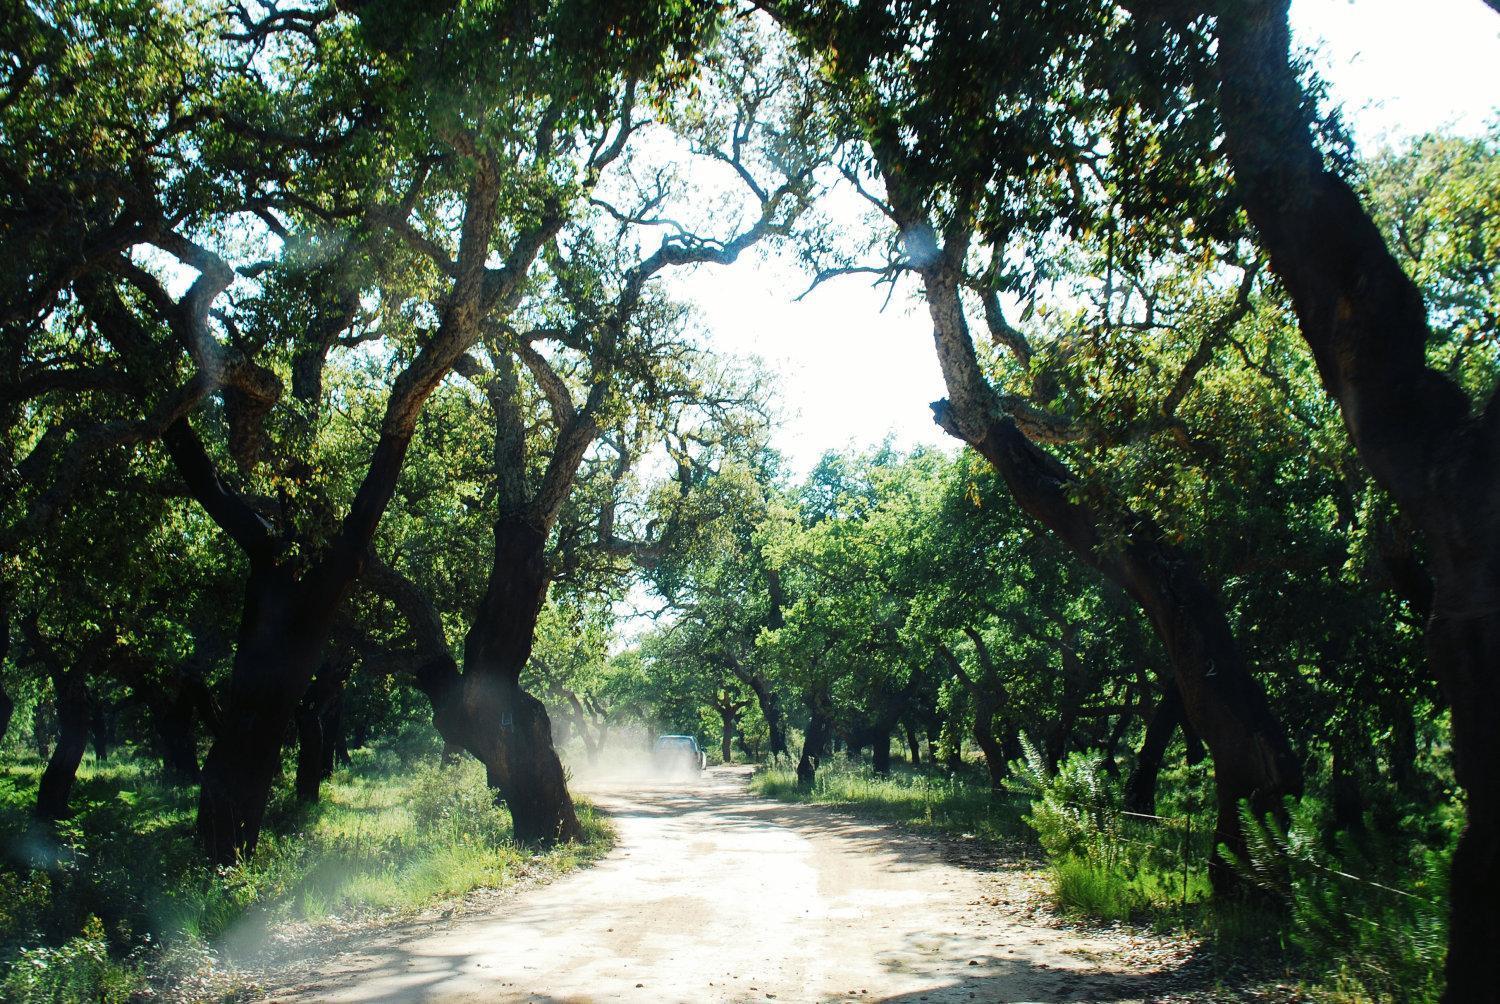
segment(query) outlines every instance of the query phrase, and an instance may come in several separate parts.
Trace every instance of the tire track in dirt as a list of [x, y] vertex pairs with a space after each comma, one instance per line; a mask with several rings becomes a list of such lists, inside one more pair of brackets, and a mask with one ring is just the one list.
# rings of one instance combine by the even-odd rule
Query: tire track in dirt
[[1050, 927], [1005, 904], [1015, 896], [1014, 876], [968, 869], [947, 861], [934, 841], [819, 807], [766, 801], [748, 794], [744, 769], [718, 767], [695, 782], [593, 782], [578, 787], [611, 815], [620, 833], [619, 846], [596, 865], [497, 903], [495, 911], [376, 932], [339, 956], [299, 960], [279, 968], [287, 983], [267, 999], [289, 1002], [484, 1001], [875, 1001], [1142, 1002], [1156, 999], [1164, 976], [1121, 960], [1119, 939]]

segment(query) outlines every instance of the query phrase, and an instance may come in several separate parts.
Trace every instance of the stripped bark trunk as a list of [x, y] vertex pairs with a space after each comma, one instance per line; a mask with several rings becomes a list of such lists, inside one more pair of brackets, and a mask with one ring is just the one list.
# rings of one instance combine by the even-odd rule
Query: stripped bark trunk
[[495, 552], [487, 589], [466, 640], [463, 678], [464, 746], [484, 764], [491, 786], [497, 789], [510, 809], [517, 838], [524, 841], [578, 841], [583, 835], [567, 787], [562, 765], [553, 746], [551, 723], [543, 704], [522, 689], [519, 678], [531, 654], [537, 621], [549, 587], [545, 531], [521, 516], [502, 516], [494, 526]]
[[1008, 695], [1000, 681], [988, 649], [977, 631], [965, 629], [980, 660], [981, 672], [978, 678], [971, 676], [954, 653], [944, 645], [938, 651], [969, 693], [974, 703], [974, 738], [984, 757], [991, 789], [997, 791], [1002, 790], [1007, 761], [1001, 744], [994, 731], [994, 720], [1008, 701]]
[[297, 799], [305, 804], [319, 801], [321, 782], [332, 773], [335, 748], [338, 744], [335, 712], [342, 698], [343, 689], [348, 679], [348, 668], [325, 663], [315, 676], [304, 697], [296, 715], [298, 747], [294, 787]]
[[887, 777], [890, 773], [891, 757], [891, 731], [887, 729], [878, 729], [871, 734], [872, 766], [874, 774]]
[[796, 773], [799, 784], [809, 786], [814, 782], [818, 766], [828, 754], [828, 748], [832, 735], [832, 720], [823, 710], [823, 702], [815, 698], [812, 702], [812, 708]]

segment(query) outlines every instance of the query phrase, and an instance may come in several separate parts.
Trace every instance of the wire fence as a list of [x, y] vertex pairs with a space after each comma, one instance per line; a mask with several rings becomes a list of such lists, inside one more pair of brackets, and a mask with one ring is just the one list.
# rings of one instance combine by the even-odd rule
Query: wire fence
[[[1163, 865], [1170, 861], [1176, 879], [1179, 908], [1188, 910], [1193, 890], [1193, 875], [1207, 871], [1217, 845], [1215, 824], [1212, 808], [1195, 809], [1190, 798], [1186, 812], [1172, 815], [1127, 810], [1108, 804], [1091, 803], [1063, 798], [1053, 792], [988, 791], [991, 801], [1006, 801], [1031, 812], [1042, 800], [1089, 814], [1095, 822], [1098, 841], [1145, 850]], [[1436, 910], [1444, 909], [1441, 904], [1386, 881], [1380, 881], [1320, 863], [1303, 855], [1286, 861], [1287, 869], [1310, 869], [1344, 882], [1400, 898]], [[954, 775], [945, 778], [927, 777], [924, 782], [935, 791], [945, 787], [972, 789], [979, 786]], [[1161, 836], [1151, 838], [1127, 831], [1126, 822], [1155, 829]], [[839, 771], [868, 772], [852, 764], [827, 765]]]

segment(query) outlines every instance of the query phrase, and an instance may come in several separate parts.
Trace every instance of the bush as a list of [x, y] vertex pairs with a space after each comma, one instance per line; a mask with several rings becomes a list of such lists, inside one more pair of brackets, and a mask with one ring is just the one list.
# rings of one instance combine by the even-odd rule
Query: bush
[[0, 987], [4, 999], [19, 1004], [66, 1004], [85, 1001], [112, 1004], [127, 1002], [142, 983], [142, 976], [137, 966], [112, 962], [102, 922], [95, 916], [89, 915], [80, 933], [60, 946], [23, 949]]

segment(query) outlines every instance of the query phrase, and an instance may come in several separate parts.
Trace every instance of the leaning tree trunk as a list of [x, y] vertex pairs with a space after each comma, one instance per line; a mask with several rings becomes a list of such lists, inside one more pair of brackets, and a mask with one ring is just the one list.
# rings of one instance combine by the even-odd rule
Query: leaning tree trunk
[[1450, 706], [1455, 776], [1466, 792], [1467, 822], [1452, 860], [1446, 1002], [1500, 1002], [1500, 983], [1493, 976], [1493, 953], [1500, 940], [1500, 733], [1493, 721], [1500, 703], [1500, 406], [1495, 393], [1477, 414], [1464, 390], [1425, 362], [1430, 331], [1423, 294], [1391, 254], [1379, 229], [1348, 182], [1326, 168], [1314, 139], [1306, 98], [1290, 55], [1289, 0], [1233, 5], [1217, 18], [1218, 107], [1237, 193], [1288, 294], [1325, 388], [1337, 402], [1361, 460], [1421, 531], [1429, 550], [1434, 595], [1427, 633], [1429, 664]]
[[[1256, 813], [1284, 813], [1283, 798], [1302, 792], [1301, 766], [1261, 687], [1246, 666], [1220, 603], [1194, 559], [1167, 541], [1159, 528], [1141, 514], [1122, 512], [1112, 519], [1088, 501], [1074, 472], [1030, 439], [1019, 427], [981, 371], [958, 290], [968, 235], [954, 235], [934, 260], [929, 252], [937, 240], [930, 226], [908, 207], [912, 220], [907, 239], [930, 263], [921, 270], [939, 358], [951, 400], [934, 404], [935, 418], [946, 431], [968, 443], [998, 471], [1017, 503], [1082, 560], [1125, 589], [1143, 611], [1165, 646], [1188, 716], [1214, 756], [1217, 797], [1216, 849], [1209, 865], [1215, 891], [1225, 892], [1238, 881], [1217, 849], [1222, 844], [1238, 854], [1244, 850], [1238, 804], [1247, 800]], [[887, 187], [900, 202], [903, 179], [887, 171]]]
[[520, 676], [531, 654], [537, 621], [550, 583], [545, 561], [546, 533], [522, 517], [502, 517], [495, 523], [495, 553], [487, 590], [466, 639], [462, 691], [464, 745], [485, 765], [490, 784], [497, 789], [511, 812], [516, 838], [525, 841], [577, 841], [583, 836], [567, 786], [564, 770], [552, 742], [552, 727], [544, 705], [520, 686]]
[[53, 678], [56, 695], [57, 741], [40, 780], [36, 798], [35, 814], [43, 819], [58, 820], [67, 816], [69, 799], [78, 768], [89, 742], [91, 719], [85, 672], [81, 667], [64, 672], [54, 672]]
[[1181, 722], [1182, 714], [1181, 698], [1176, 686], [1170, 683], [1148, 722], [1145, 735], [1133, 769], [1127, 782], [1125, 793], [1125, 807], [1127, 811], [1150, 815], [1155, 815], [1157, 782], [1166, 752]]

